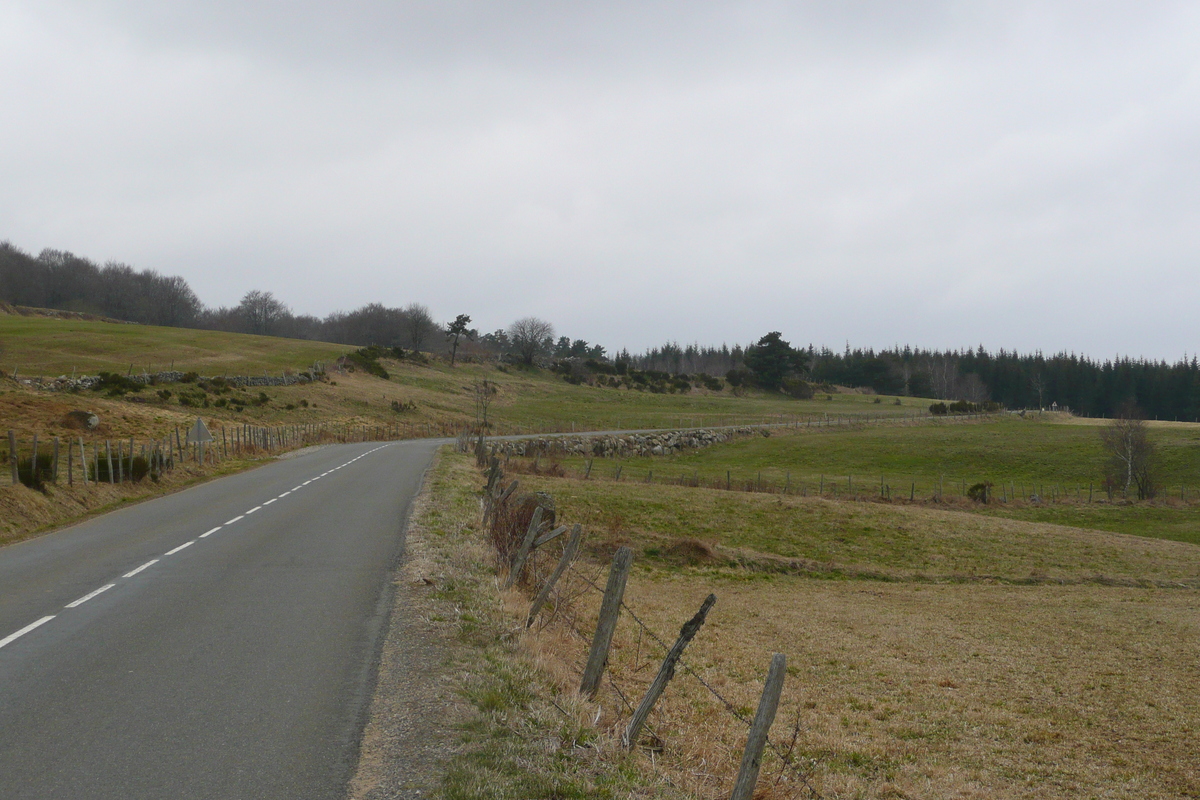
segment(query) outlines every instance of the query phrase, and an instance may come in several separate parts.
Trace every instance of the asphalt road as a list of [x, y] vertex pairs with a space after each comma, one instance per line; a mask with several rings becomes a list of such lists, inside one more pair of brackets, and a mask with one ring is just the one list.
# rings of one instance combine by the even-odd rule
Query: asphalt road
[[391, 597], [389, 574], [402, 552], [402, 531], [409, 506], [439, 441], [412, 441], [331, 446], [110, 514], [0, 551], [0, 799], [59, 798], [66, 800], [197, 798], [340, 798], [352, 773]]

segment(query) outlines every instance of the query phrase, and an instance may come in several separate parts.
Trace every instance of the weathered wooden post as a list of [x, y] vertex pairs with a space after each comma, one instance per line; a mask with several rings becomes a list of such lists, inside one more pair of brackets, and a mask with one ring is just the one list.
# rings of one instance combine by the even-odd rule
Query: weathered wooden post
[[59, 466], [60, 446], [59, 439], [56, 435], [53, 439], [52, 472], [52, 480], [56, 485], [58, 482]]
[[12, 485], [17, 486], [19, 482], [18, 456], [16, 435], [14, 430], [10, 429], [8, 432], [10, 469], [11, 473]]
[[668, 653], [659, 671], [643, 699], [636, 709], [628, 725], [624, 735], [624, 743], [627, 748], [634, 747], [641, 729], [657, 701], [674, 675], [676, 665], [686, 647], [695, 636], [703, 624], [710, 609], [716, 601], [716, 595], [709, 593], [699, 610], [681, 629], [679, 637]]
[[731, 800], [752, 800], [761, 767], [762, 752], [767, 742], [769, 730], [776, 715], [786, 671], [786, 658], [784, 654], [777, 653], [773, 655], [761, 699], [754, 719], [751, 725], [738, 776], [731, 795]]
[[79, 436], [79, 444], [81, 468], [83, 483], [86, 487], [89, 481], [88, 476], [86, 454], [83, 438]]
[[532, 603], [527, 617], [526, 628], [531, 627], [537, 615], [548, 600], [556, 584], [577, 554], [581, 539], [582, 527], [577, 523], [574, 527], [558, 564]]
[[38, 485], [38, 452], [39, 448], [38, 435], [35, 431], [33, 438], [32, 447], [33, 447], [30, 476], [31, 480], [31, 487], [36, 488]]
[[525, 536], [511, 563], [508, 577], [503, 585], [503, 589], [511, 588], [516, 581], [533, 547], [533, 543], [539, 531], [543, 514], [543, 508], [539, 505], [534, 510]]
[[106, 439], [105, 441], [106, 457], [108, 472], [108, 480], [111, 485], [115, 483], [115, 476], [112, 462], [111, 441]]
[[626, 585], [632, 562], [632, 550], [625, 546], [619, 547], [613, 558], [595, 632], [580, 687], [580, 692], [589, 699], [594, 699], [608, 661], [608, 653], [615, 630]]

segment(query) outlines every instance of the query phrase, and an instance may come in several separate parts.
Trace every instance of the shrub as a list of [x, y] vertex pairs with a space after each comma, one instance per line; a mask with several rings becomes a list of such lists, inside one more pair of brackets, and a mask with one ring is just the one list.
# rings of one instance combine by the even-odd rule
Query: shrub
[[930, 413], [934, 415], [944, 415], [948, 413], [948, 408], [946, 402], [938, 402], [930, 405], [929, 408]]
[[968, 488], [967, 495], [970, 500], [980, 503], [988, 503], [991, 488], [994, 484], [990, 482], [982, 482], [974, 484]]
[[198, 373], [191, 371], [184, 374], [180, 379], [181, 382], [186, 383], [194, 383], [198, 381], [199, 377]]
[[796, 377], [789, 377], [782, 380], [781, 387], [784, 393], [795, 399], [804, 400], [812, 399], [814, 394], [812, 386], [808, 382]]
[[124, 376], [115, 373], [100, 371], [99, 376], [100, 380], [92, 386], [93, 391], [99, 392], [104, 391], [111, 397], [119, 397], [131, 392], [139, 392], [144, 388], [143, 384], [135, 382]]
[[47, 482], [51, 481], [53, 477], [53, 456], [49, 453], [38, 453], [36, 469], [35, 469], [32, 456], [18, 460], [18, 477], [21, 483], [27, 487], [42, 490]]
[[[121, 457], [114, 455], [112, 459], [112, 480], [116, 481], [119, 477], [136, 482], [143, 480], [150, 471], [148, 458], [140, 456], [132, 456], [127, 454]], [[101, 456], [97, 462], [88, 464], [89, 479], [102, 483], [107, 483], [110, 479], [107, 457]]]
[[386, 380], [390, 377], [386, 370], [377, 360], [390, 352], [376, 346], [370, 346], [351, 353], [347, 357], [349, 361], [369, 373]]
[[166, 389], [162, 389], [157, 392], [157, 396], [164, 402], [169, 401], [173, 394], [170, 390]]

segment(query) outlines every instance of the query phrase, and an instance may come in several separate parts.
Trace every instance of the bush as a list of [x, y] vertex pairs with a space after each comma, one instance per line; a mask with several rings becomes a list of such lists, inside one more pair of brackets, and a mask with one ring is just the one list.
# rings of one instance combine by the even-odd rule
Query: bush
[[[143, 456], [132, 456], [127, 454], [120, 458], [114, 455], [112, 459], [112, 480], [116, 482], [120, 476], [137, 483], [144, 479], [149, 472], [149, 461]], [[87, 467], [90, 479], [97, 482], [105, 483], [109, 482], [110, 478], [107, 458], [103, 455], [95, 462], [89, 463]]]
[[985, 504], [989, 502], [990, 491], [993, 484], [992, 482], [980, 482], [969, 487], [967, 493], [968, 498], [972, 501]]
[[180, 379], [181, 382], [186, 383], [194, 383], [198, 381], [199, 377], [198, 373], [192, 371], [184, 374]]
[[378, 359], [390, 353], [376, 346], [370, 346], [351, 353], [347, 357], [349, 361], [369, 373], [386, 380], [390, 377], [387, 371], [379, 364]]
[[940, 416], [948, 414], [948, 408], [946, 402], [938, 402], [930, 405], [929, 410], [931, 414]]
[[100, 371], [99, 376], [100, 380], [92, 386], [93, 391], [99, 392], [104, 391], [111, 397], [119, 397], [131, 392], [135, 393], [139, 392], [144, 388], [143, 384], [135, 382], [124, 376], [115, 373]]
[[781, 386], [783, 392], [787, 395], [795, 399], [802, 400], [808, 400], [813, 398], [814, 394], [812, 386], [808, 382], [796, 377], [788, 377], [783, 380]]
[[52, 481], [53, 477], [53, 456], [49, 453], [39, 453], [37, 459], [37, 465], [35, 470], [32, 456], [18, 460], [18, 477], [21, 483], [27, 487], [42, 490], [45, 483]]

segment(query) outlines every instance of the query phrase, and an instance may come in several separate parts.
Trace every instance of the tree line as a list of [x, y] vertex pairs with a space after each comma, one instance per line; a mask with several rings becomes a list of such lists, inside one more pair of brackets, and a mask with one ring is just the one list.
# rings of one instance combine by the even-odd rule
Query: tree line
[[[763, 385], [746, 357], [768, 345], [792, 359], [791, 351], [802, 356], [792, 362], [804, 366], [792, 372], [811, 384], [827, 384], [870, 389], [878, 393], [982, 404], [993, 402], [1012, 409], [1058, 407], [1091, 416], [1117, 417], [1125, 405], [1133, 403], [1149, 418], [1200, 421], [1200, 360], [1195, 356], [1174, 361], [1120, 357], [1103, 361], [1067, 352], [1049, 356], [1039, 352], [1022, 354], [1002, 349], [995, 353], [982, 348], [941, 351], [898, 346], [881, 350], [846, 347], [841, 353], [824, 346], [782, 350], [776, 334], [769, 334], [756, 344], [713, 347], [668, 343], [633, 356], [623, 350], [615, 358], [639, 369], [656, 370], [672, 374], [706, 374]], [[772, 377], [766, 383], [780, 383]]]
[[[1010, 408], [1068, 408], [1081, 414], [1115, 417], [1122, 406], [1133, 401], [1148, 418], [1200, 420], [1200, 363], [1195, 356], [1172, 363], [1124, 357], [1101, 361], [1074, 354], [991, 352], [983, 348], [945, 351], [895, 347], [878, 351], [871, 349], [792, 348], [774, 332], [753, 345], [709, 346], [671, 342], [636, 355], [624, 350], [610, 355], [602, 345], [564, 336], [556, 338], [551, 323], [528, 316], [501, 330], [483, 334], [471, 328], [466, 314], [444, 327], [435, 321], [427, 307], [415, 302], [396, 308], [374, 302], [348, 312], [336, 310], [323, 318], [295, 313], [269, 291], [252, 290], [235, 307], [205, 307], [184, 279], [111, 261], [102, 265], [65, 251], [45, 249], [35, 257], [6, 242], [0, 242], [0, 300], [15, 305], [76, 311], [140, 323], [318, 340], [346, 344], [456, 353], [466, 341], [489, 353], [511, 356], [529, 365], [546, 359], [587, 359], [667, 374], [724, 377], [733, 385], [754, 383], [803, 397], [805, 390], [796, 381], [871, 389], [878, 393], [980, 403], [996, 402]], [[758, 376], [753, 368], [756, 352], [787, 361], [787, 370], [760, 360]]]

